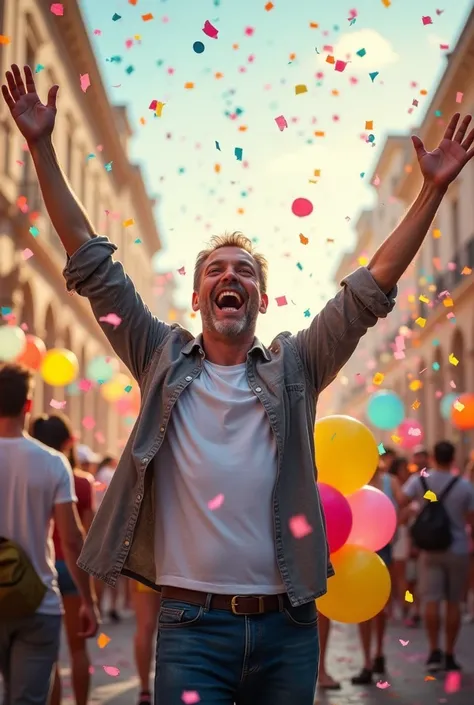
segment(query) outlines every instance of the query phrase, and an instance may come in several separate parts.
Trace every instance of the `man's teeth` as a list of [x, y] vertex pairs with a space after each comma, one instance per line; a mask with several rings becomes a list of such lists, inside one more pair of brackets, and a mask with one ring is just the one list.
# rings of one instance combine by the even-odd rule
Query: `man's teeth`
[[241, 306], [243, 302], [239, 294], [233, 291], [228, 290], [221, 292], [217, 299], [217, 303], [219, 306], [221, 302], [226, 296], [236, 301], [236, 305], [222, 307], [222, 310], [237, 310]]

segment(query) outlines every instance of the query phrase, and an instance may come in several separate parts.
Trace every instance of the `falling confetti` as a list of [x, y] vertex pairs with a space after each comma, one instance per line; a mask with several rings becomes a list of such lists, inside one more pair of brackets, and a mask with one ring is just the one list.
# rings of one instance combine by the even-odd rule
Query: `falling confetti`
[[298, 217], [304, 217], [308, 216], [312, 213], [313, 209], [313, 204], [308, 199], [304, 198], [298, 198], [293, 201], [291, 209], [294, 215]]
[[300, 539], [312, 533], [313, 529], [309, 524], [306, 517], [303, 515], [296, 515], [290, 519], [289, 523], [289, 527], [292, 534], [295, 538]]
[[110, 643], [111, 639], [106, 634], [102, 633], [98, 636], [97, 641], [97, 643], [100, 649], [104, 648]]

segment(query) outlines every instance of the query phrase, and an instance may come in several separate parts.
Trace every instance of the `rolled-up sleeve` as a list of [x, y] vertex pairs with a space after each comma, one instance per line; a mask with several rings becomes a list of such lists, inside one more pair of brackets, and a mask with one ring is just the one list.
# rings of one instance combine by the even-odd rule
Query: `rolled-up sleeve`
[[95, 317], [117, 355], [128, 368], [137, 381], [147, 367], [155, 350], [163, 343], [171, 328], [152, 314], [141, 298], [120, 262], [113, 259], [113, 253], [118, 249], [107, 237], [97, 236], [86, 242], [70, 257], [63, 272], [66, 282], [67, 289], [89, 299]]
[[379, 318], [384, 318], [394, 308], [397, 288], [386, 294], [382, 291], [367, 268], [361, 267], [343, 279], [341, 289], [314, 318], [309, 327], [297, 333], [293, 339], [310, 381], [315, 391], [319, 393], [333, 380], [355, 350], [359, 341], [369, 328], [373, 327]]

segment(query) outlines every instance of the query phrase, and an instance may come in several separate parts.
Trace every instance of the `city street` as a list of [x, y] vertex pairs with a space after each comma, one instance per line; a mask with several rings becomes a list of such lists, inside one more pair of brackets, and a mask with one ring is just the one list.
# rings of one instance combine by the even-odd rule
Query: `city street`
[[[426, 657], [424, 634], [421, 629], [410, 629], [400, 626], [391, 626], [387, 640], [388, 686], [355, 687], [350, 684], [350, 678], [359, 668], [361, 660], [356, 628], [336, 625], [333, 629], [329, 663], [331, 674], [343, 683], [342, 691], [318, 694], [317, 702], [323, 705], [352, 705], [359, 702], [368, 705], [379, 705], [395, 702], [399, 705], [433, 705], [437, 703], [445, 703], [451, 705], [471, 705], [474, 701], [474, 661], [472, 657], [472, 645], [474, 638], [474, 625], [464, 626], [460, 643], [459, 660], [465, 668], [462, 676], [460, 689], [453, 693], [445, 691], [457, 690], [457, 684], [446, 680], [445, 676], [438, 676], [436, 680], [425, 680], [424, 661]], [[138, 687], [133, 662], [133, 639], [134, 619], [127, 615], [120, 624], [103, 624], [101, 631], [111, 639], [108, 645], [101, 650], [95, 641], [91, 645], [92, 660], [94, 671], [91, 704], [128, 705], [135, 703]], [[64, 703], [71, 704], [69, 674], [66, 655], [63, 650], [61, 671], [64, 685]], [[404, 647], [399, 640], [409, 643]]]

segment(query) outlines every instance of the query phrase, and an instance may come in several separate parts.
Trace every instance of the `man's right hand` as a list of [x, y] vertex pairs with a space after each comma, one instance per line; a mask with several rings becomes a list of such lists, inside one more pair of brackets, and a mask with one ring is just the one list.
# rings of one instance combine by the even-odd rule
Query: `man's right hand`
[[6, 74], [7, 85], [2, 85], [2, 94], [18, 127], [29, 145], [43, 138], [51, 135], [54, 127], [56, 115], [56, 100], [59, 86], [55, 85], [50, 88], [46, 106], [41, 101], [37, 92], [32, 70], [29, 66], [24, 66], [25, 79], [24, 83], [19, 67], [14, 63]]
[[81, 604], [79, 611], [79, 617], [81, 626], [81, 630], [79, 636], [83, 638], [93, 638], [97, 633], [100, 622], [100, 613], [97, 604], [83, 601]]

